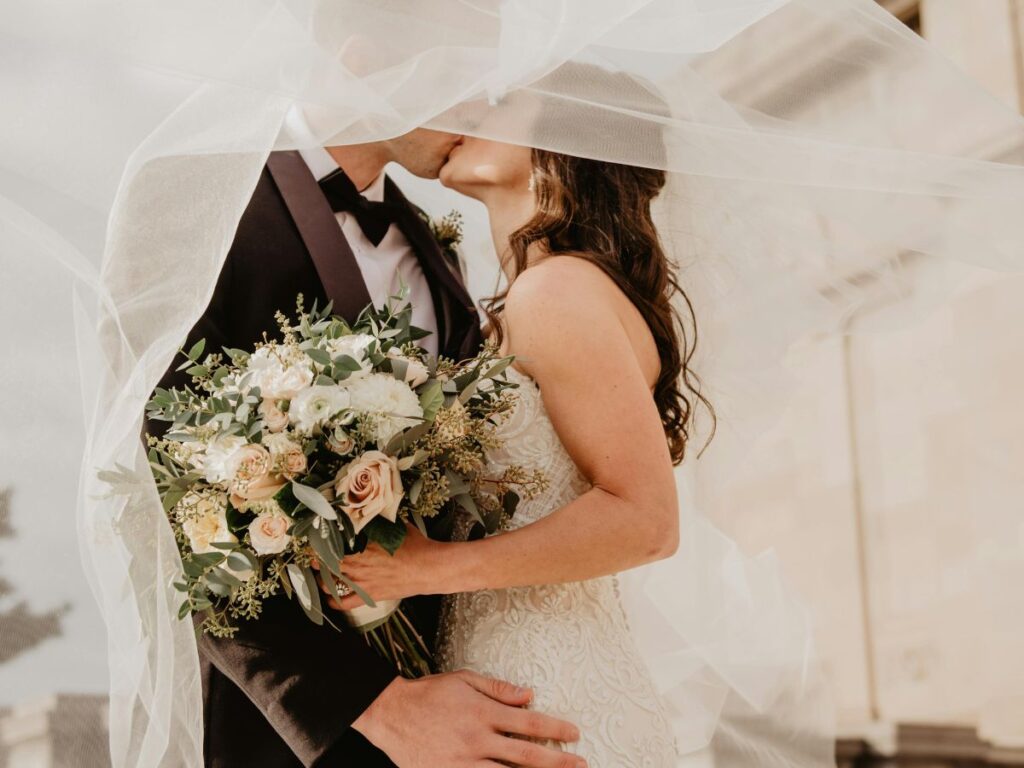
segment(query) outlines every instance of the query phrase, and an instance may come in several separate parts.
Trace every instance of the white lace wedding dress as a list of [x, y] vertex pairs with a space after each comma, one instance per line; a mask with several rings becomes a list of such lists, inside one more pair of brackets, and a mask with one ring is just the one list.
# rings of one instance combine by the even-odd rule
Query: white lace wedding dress
[[[677, 765], [677, 754], [671, 728], [655, 693], [651, 678], [632, 641], [614, 575], [576, 583], [472, 592], [453, 595], [446, 599], [437, 654], [443, 671], [467, 668], [534, 689], [533, 708], [575, 723], [582, 731], [579, 743], [558, 746], [586, 758], [591, 768], [668, 768]], [[510, 419], [500, 429], [506, 445], [493, 458], [495, 466], [514, 464], [543, 471], [550, 485], [542, 495], [522, 503], [506, 529], [518, 528], [542, 518], [585, 492], [589, 487], [561, 443], [544, 408], [538, 387], [528, 376], [510, 369], [520, 385], [520, 398]]]

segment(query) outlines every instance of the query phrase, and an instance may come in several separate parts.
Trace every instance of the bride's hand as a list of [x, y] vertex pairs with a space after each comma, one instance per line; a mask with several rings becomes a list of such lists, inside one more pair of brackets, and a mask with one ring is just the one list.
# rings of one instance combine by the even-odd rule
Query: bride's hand
[[[421, 594], [436, 594], [444, 591], [439, 566], [445, 561], [442, 552], [447, 543], [426, 538], [415, 526], [408, 525], [406, 538], [395, 554], [391, 555], [376, 543], [372, 543], [361, 553], [346, 556], [341, 564], [341, 572], [360, 587], [375, 601], [399, 599]], [[365, 604], [358, 595], [353, 593], [342, 597], [340, 601], [331, 596], [325, 601], [333, 608], [345, 611]], [[320, 569], [321, 591], [329, 595], [331, 590], [323, 584], [323, 578], [332, 578], [325, 569]]]

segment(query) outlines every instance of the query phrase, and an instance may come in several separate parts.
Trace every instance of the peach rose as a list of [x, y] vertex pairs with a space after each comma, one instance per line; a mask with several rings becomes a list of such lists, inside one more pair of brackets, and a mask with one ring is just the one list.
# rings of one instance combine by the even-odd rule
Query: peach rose
[[286, 434], [274, 434], [266, 437], [262, 444], [269, 450], [273, 469], [288, 478], [292, 478], [306, 471], [307, 467], [307, 458], [300, 444], [292, 440]]
[[241, 507], [244, 502], [270, 498], [284, 485], [284, 481], [278, 476], [271, 473], [272, 460], [269, 452], [264, 446], [257, 444], [247, 444], [235, 452], [228, 461], [232, 502], [237, 507]]
[[342, 503], [342, 509], [349, 516], [357, 533], [379, 514], [395, 523], [403, 492], [399, 470], [396, 460], [380, 451], [369, 451], [340, 469], [336, 477], [335, 486], [337, 497]]
[[263, 420], [265, 425], [269, 431], [275, 433], [280, 432], [286, 428], [289, 422], [288, 414], [279, 407], [276, 400], [269, 398], [264, 398], [259, 406], [258, 411]]
[[350, 453], [356, 445], [353, 438], [344, 430], [339, 427], [335, 429], [327, 439], [328, 446], [331, 450], [340, 455], [344, 455]]

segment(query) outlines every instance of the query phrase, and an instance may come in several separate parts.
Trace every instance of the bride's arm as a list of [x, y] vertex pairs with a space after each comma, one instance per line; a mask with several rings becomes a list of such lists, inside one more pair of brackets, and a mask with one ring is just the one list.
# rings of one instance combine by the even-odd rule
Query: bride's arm
[[[444, 593], [581, 580], [621, 571], [671, 555], [678, 545], [678, 504], [671, 461], [658, 412], [628, 335], [614, 308], [613, 284], [592, 266], [573, 259], [576, 264], [551, 264], [529, 270], [518, 279], [507, 301], [506, 314], [510, 345], [519, 366], [539, 383], [546, 409], [566, 450], [594, 488], [566, 506], [520, 529], [475, 541], [451, 543], [429, 542], [415, 535], [392, 558], [377, 551], [345, 559], [344, 569], [374, 597], [398, 597], [416, 593]], [[355, 598], [343, 605], [359, 604]]]

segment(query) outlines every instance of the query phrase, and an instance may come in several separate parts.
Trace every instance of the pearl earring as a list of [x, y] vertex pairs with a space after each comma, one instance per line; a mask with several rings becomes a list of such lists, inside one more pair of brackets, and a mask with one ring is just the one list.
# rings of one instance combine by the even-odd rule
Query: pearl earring
[[535, 176], [532, 172], [529, 179], [528, 187], [528, 191], [533, 192], [536, 188], [536, 180]]

